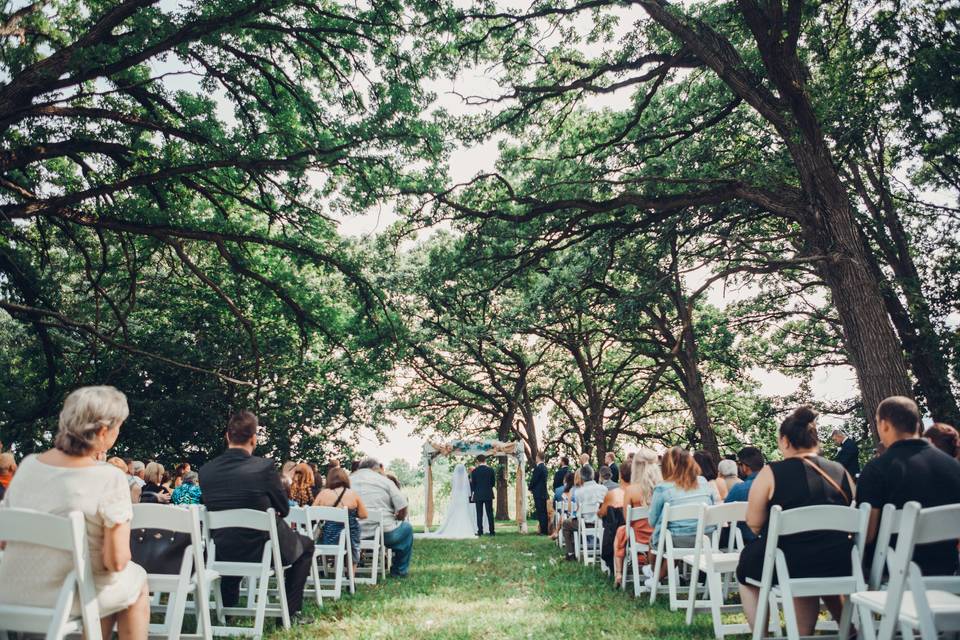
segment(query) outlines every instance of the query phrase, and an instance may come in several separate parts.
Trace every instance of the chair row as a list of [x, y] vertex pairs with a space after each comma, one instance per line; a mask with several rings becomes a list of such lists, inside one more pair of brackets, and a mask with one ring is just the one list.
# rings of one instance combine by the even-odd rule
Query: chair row
[[[888, 505], [883, 509], [867, 576], [863, 570], [871, 505], [863, 504], [856, 508], [828, 505], [814, 506], [784, 511], [778, 506], [772, 507], [765, 536], [762, 579], [748, 581], [760, 591], [756, 619], [768, 625], [758, 624], [752, 633], [754, 640], [762, 638], [765, 625], [772, 635], [800, 640], [793, 598], [805, 597], [844, 596], [844, 608], [839, 622], [820, 622], [817, 629], [834, 628], [839, 638], [848, 638], [852, 626], [857, 625], [860, 639], [891, 640], [898, 630], [903, 638], [912, 638], [916, 629], [923, 640], [935, 640], [941, 632], [960, 633], [960, 576], [923, 576], [912, 558], [915, 545], [957, 540], [960, 535], [960, 504], [924, 509], [917, 503], [908, 503], [902, 511]], [[741, 609], [740, 605], [724, 604], [736, 583], [735, 573], [744, 541], [739, 526], [746, 521], [747, 502], [716, 505], [665, 505], [650, 586], [643, 582], [640, 558], [650, 547], [637, 539], [632, 523], [649, 516], [646, 507], [627, 507], [627, 550], [620, 588], [627, 589], [631, 581], [635, 598], [648, 595], [651, 605], [660, 593], [667, 593], [671, 610], [685, 609], [687, 625], [698, 611], [710, 611], [715, 638], [751, 632], [747, 624], [725, 624], [721, 615]], [[838, 531], [851, 536], [851, 575], [826, 578], [792, 578], [783, 552], [779, 547], [779, 538], [816, 531]], [[586, 514], [585, 523], [580, 523], [578, 558], [589, 565], [590, 532], [598, 548], [602, 535], [602, 524], [588, 505], [581, 506], [580, 514]], [[668, 524], [680, 520], [697, 520], [694, 548], [675, 546]], [[578, 516], [576, 506], [558, 504], [558, 522]], [[685, 599], [681, 596], [681, 571], [690, 578]], [[659, 577], [666, 562], [666, 586]]]
[[[174, 639], [241, 635], [261, 639], [266, 616], [279, 617], [285, 629], [291, 628], [283, 577], [285, 568], [281, 558], [275, 510], [206, 511], [201, 505], [181, 506], [152, 504], [135, 504], [131, 530], [184, 536], [187, 541], [176, 573], [148, 573], [152, 612], [163, 612], [163, 622], [150, 625], [149, 634]], [[0, 605], [0, 638], [10, 631], [45, 634], [46, 640], [59, 640], [67, 635], [83, 632], [88, 640], [102, 640], [83, 515], [79, 511], [63, 517], [22, 509], [5, 509], [0, 522], [0, 540], [34, 544], [72, 555], [73, 569], [66, 579], [53, 607]], [[347, 511], [337, 507], [292, 508], [286, 523], [315, 540], [326, 522], [343, 524], [337, 545], [316, 544], [308, 587], [321, 605], [323, 596], [340, 597], [344, 577], [352, 594], [357, 582], [375, 584], [380, 571], [385, 572], [389, 558], [383, 541], [382, 514], [373, 511], [366, 523], [375, 535], [361, 540], [361, 551], [367, 553], [372, 561], [363, 575], [354, 575]], [[212, 532], [223, 528], [242, 528], [264, 532], [267, 537], [259, 563], [218, 560]], [[240, 578], [246, 585], [242, 606], [225, 607], [221, 601], [219, 583], [223, 577]], [[226, 615], [253, 617], [253, 627], [227, 626]], [[195, 633], [181, 634], [185, 613], [195, 614]], [[210, 609], [216, 613], [218, 625], [212, 625]], [[74, 602], [80, 602], [78, 613], [72, 613]], [[332, 562], [332, 571], [327, 570], [328, 561]]]

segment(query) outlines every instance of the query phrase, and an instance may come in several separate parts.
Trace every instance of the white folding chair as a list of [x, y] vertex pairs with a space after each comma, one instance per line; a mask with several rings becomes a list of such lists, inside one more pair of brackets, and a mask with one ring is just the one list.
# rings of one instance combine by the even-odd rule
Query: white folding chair
[[368, 509], [368, 518], [361, 521], [361, 537], [360, 548], [362, 556], [366, 558], [368, 565], [362, 565], [357, 569], [354, 579], [355, 584], [365, 584], [376, 585], [378, 578], [378, 569], [386, 578], [386, 547], [384, 541], [383, 513], [376, 509]]
[[[84, 515], [77, 510], [64, 517], [25, 509], [7, 508], [0, 511], [0, 539], [9, 544], [26, 543], [65, 553], [72, 557], [73, 570], [66, 576], [53, 606], [15, 605], [0, 604], [0, 636], [5, 638], [8, 632], [44, 633], [46, 640], [59, 640], [70, 634], [83, 634], [87, 640], [102, 640], [100, 618], [85, 531]], [[76, 598], [80, 604], [80, 616], [73, 615], [71, 611]], [[4, 554], [9, 558], [10, 550]]]
[[[340, 507], [328, 507], [312, 506], [305, 509], [310, 527], [309, 536], [318, 541], [324, 525], [343, 525], [337, 543], [325, 545], [319, 542], [315, 543], [315, 551], [311, 571], [311, 581], [317, 593], [318, 604], [322, 595], [337, 599], [341, 597], [344, 574], [346, 574], [349, 592], [355, 594], [355, 576], [352, 558], [352, 541], [350, 535], [348, 510]], [[320, 578], [320, 566], [325, 567], [329, 560], [333, 561], [333, 578]]]
[[661, 590], [660, 579], [663, 563], [667, 563], [667, 572], [669, 604], [671, 610], [675, 611], [687, 604], [686, 599], [678, 598], [679, 576], [677, 563], [682, 560], [683, 556], [692, 554], [693, 548], [678, 548], [674, 546], [673, 537], [669, 529], [669, 522], [683, 520], [697, 520], [700, 514], [700, 504], [693, 504], [674, 506], [666, 502], [663, 508], [660, 535], [658, 539], [655, 565], [653, 569], [654, 583], [650, 593], [650, 603], [654, 604], [657, 594]]
[[902, 516], [902, 511], [897, 509], [893, 504], [886, 504], [882, 510], [877, 535], [875, 539], [875, 548], [868, 578], [868, 589], [874, 591], [879, 590], [883, 582], [883, 574], [887, 564], [888, 556], [890, 552], [890, 543], [892, 536], [899, 533]]
[[[870, 506], [865, 504], [858, 509], [836, 505], [817, 505], [783, 511], [779, 505], [772, 506], [768, 523], [762, 576], [760, 581], [748, 579], [748, 583], [759, 587], [760, 591], [753, 636], [754, 640], [761, 640], [764, 629], [760, 621], [766, 620], [772, 596], [779, 600], [783, 609], [786, 635], [789, 640], [799, 640], [800, 636], [793, 599], [803, 597], [846, 596], [867, 589], [862, 569], [862, 563]], [[780, 537], [815, 531], [830, 531], [854, 535], [851, 553], [851, 575], [835, 577], [791, 578], [784, 553], [777, 546]], [[838, 638], [847, 639], [851, 625], [852, 607], [847, 598], [838, 625]], [[777, 585], [772, 583], [776, 571]]]
[[[191, 543], [186, 547], [178, 574], [148, 574], [148, 586], [155, 602], [159, 602], [159, 594], [169, 593], [167, 603], [163, 608], [163, 622], [150, 624], [149, 631], [150, 635], [161, 635], [173, 640], [180, 638], [212, 638], [212, 631], [208, 599], [210, 582], [216, 579], [216, 575], [206, 570], [203, 555], [204, 544], [200, 524], [200, 511], [197, 505], [184, 506], [149, 504], [133, 504], [132, 530], [145, 529], [157, 529], [168, 532], [189, 534]], [[197, 617], [196, 631], [192, 634], [181, 634], [189, 594], [194, 596], [195, 610]]]
[[[691, 577], [687, 602], [686, 623], [691, 625], [696, 608], [710, 609], [715, 637], [721, 640], [728, 634], [743, 634], [751, 632], [747, 624], [723, 624], [722, 613], [742, 610], [742, 605], [724, 605], [728, 580], [736, 571], [742, 546], [742, 536], [737, 524], [746, 520], [747, 502], [736, 502], [710, 506], [701, 504], [693, 555], [684, 555], [682, 561], [691, 568]], [[702, 572], [706, 579], [705, 599], [697, 599], [698, 577]], [[724, 527], [728, 532], [727, 549], [721, 549], [720, 540]], [[712, 537], [704, 533], [713, 527]]]
[[[918, 566], [912, 559], [916, 545], [947, 541], [955, 542], [960, 534], [960, 503], [924, 509], [916, 502], [908, 502], [902, 511], [896, 548], [889, 560], [889, 583], [886, 591], [871, 590], [854, 593], [851, 599], [859, 614], [861, 638], [890, 640], [899, 626], [903, 638], [914, 638], [913, 630], [919, 630], [922, 640], [937, 640], [939, 633], [960, 633], [960, 576], [923, 576]], [[874, 637], [874, 614], [881, 617], [879, 633]]]
[[632, 578], [634, 597], [640, 597], [643, 587], [641, 565], [638, 558], [640, 554], [646, 555], [649, 551], [649, 544], [639, 542], [632, 525], [635, 521], [647, 519], [649, 515], [649, 507], [643, 506], [628, 506], [626, 517], [626, 554], [621, 576], [622, 580], [621, 588], [625, 589], [628, 581], [628, 575]]
[[[238, 509], [206, 512], [206, 530], [208, 534], [208, 565], [216, 577], [212, 582], [219, 625], [212, 628], [213, 635], [250, 635], [257, 639], [262, 638], [265, 615], [281, 618], [284, 629], [290, 629], [290, 619], [284, 583], [284, 569], [279, 546], [276, 512], [272, 508], [265, 511]], [[244, 528], [268, 533], [268, 538], [264, 544], [260, 562], [247, 562], [219, 560], [216, 555], [216, 546], [211, 533], [223, 528]], [[219, 586], [220, 578], [229, 576], [247, 579], [246, 606], [223, 607]], [[254, 627], [232, 627], [225, 624], [225, 615], [254, 617]], [[270, 577], [275, 578], [278, 603], [270, 604]]]
[[599, 561], [601, 543], [603, 532], [603, 524], [597, 513], [601, 502], [581, 503], [577, 520], [577, 530], [576, 534], [579, 541], [579, 556], [584, 565], [591, 565]]

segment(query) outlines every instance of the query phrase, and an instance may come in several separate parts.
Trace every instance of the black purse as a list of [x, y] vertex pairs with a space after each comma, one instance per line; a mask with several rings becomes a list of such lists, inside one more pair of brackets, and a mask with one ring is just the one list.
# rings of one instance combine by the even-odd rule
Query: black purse
[[130, 541], [132, 561], [143, 567], [148, 574], [179, 574], [183, 556], [191, 542], [191, 537], [188, 533], [176, 532], [162, 529], [144, 528], [132, 530]]

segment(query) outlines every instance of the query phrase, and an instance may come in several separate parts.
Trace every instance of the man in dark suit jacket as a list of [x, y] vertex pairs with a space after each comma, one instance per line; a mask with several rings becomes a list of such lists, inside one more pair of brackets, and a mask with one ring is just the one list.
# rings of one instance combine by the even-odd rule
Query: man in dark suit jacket
[[[258, 418], [249, 411], [242, 411], [230, 417], [226, 433], [228, 449], [198, 470], [203, 502], [209, 512], [243, 508], [264, 511], [272, 507], [276, 510], [280, 552], [284, 565], [290, 566], [283, 572], [290, 615], [297, 615], [301, 611], [305, 581], [308, 576], [314, 551], [314, 541], [295, 532], [281, 519], [289, 514], [289, 502], [278, 473], [270, 460], [252, 455], [256, 445]], [[249, 562], [260, 562], [268, 533], [241, 528], [218, 529], [212, 533], [218, 560]], [[234, 606], [239, 600], [240, 578], [224, 577], [221, 581], [221, 592], [225, 606]]]
[[832, 434], [832, 438], [838, 446], [838, 450], [834, 460], [842, 465], [848, 472], [852, 478], [856, 479], [860, 472], [859, 457], [859, 448], [856, 442], [839, 429], [835, 429]]
[[552, 487], [555, 492], [558, 487], [563, 487], [566, 476], [569, 471], [569, 459], [566, 455], [561, 458], [561, 467], [554, 473]]
[[547, 479], [547, 471], [542, 453], [536, 454], [536, 465], [533, 471], [530, 482], [528, 484], [528, 490], [533, 494], [536, 515], [539, 525], [539, 534], [544, 535], [548, 534], [548, 523], [547, 504], [548, 496], [546, 483]]
[[610, 468], [611, 474], [611, 482], [618, 483], [620, 479], [619, 474], [619, 470], [618, 466], [615, 461], [615, 454], [612, 452], [608, 452], [605, 456], [605, 464]]
[[489, 534], [495, 536], [493, 510], [494, 488], [496, 481], [495, 472], [485, 464], [486, 456], [480, 454], [477, 458], [478, 465], [470, 475], [470, 482], [475, 504], [478, 530], [478, 537], [483, 535], [483, 513], [485, 509], [489, 526]]

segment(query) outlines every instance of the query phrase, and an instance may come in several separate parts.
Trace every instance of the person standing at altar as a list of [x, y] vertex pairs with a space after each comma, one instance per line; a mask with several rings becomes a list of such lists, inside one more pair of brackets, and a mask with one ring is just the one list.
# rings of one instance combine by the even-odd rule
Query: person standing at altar
[[547, 471], [544, 461], [544, 457], [542, 453], [538, 453], [535, 459], [537, 462], [527, 489], [533, 494], [536, 516], [539, 524], [539, 535], [548, 535], [547, 501], [548, 497], [546, 481], [547, 481]]
[[486, 456], [480, 454], [477, 458], [477, 465], [470, 475], [471, 490], [473, 494], [476, 511], [478, 531], [478, 536], [483, 536], [483, 514], [485, 509], [489, 528], [489, 535], [495, 535], [493, 508], [494, 490], [496, 480], [494, 470], [485, 464]]
[[615, 483], [619, 483], [620, 477], [619, 469], [616, 460], [615, 454], [612, 452], [607, 452], [605, 456], [605, 466], [609, 467], [611, 474], [611, 480]]
[[570, 472], [569, 463], [569, 459], [566, 455], [561, 458], [561, 467], [554, 473], [552, 487], [556, 495], [558, 488], [562, 488], [564, 485], [566, 476]]

